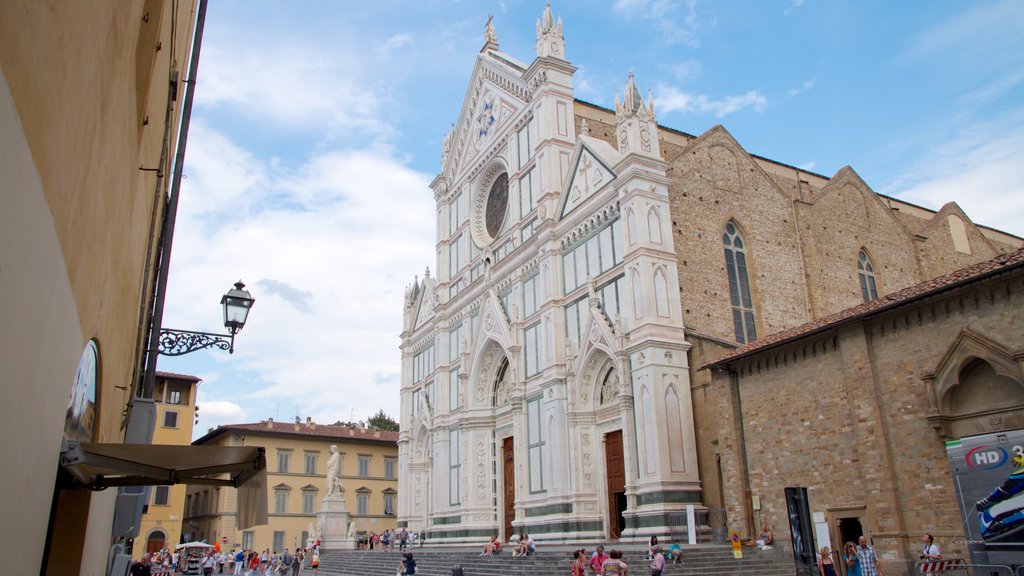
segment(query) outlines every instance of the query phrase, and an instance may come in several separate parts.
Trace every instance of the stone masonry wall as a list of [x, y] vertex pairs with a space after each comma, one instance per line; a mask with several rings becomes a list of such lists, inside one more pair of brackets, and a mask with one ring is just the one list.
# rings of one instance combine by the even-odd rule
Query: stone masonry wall
[[[907, 571], [923, 532], [931, 532], [947, 557], [964, 556], [963, 532], [944, 443], [926, 419], [929, 409], [928, 396], [922, 376], [934, 371], [964, 328], [980, 334], [1011, 350], [1024, 350], [1024, 336], [1018, 327], [1024, 324], [1024, 272], [973, 287], [947, 297], [925, 300], [874, 320], [835, 329], [738, 362], [743, 419], [752, 493], [761, 498], [767, 520], [776, 525], [776, 536], [786, 536], [784, 486], [807, 486], [812, 512], [827, 512], [831, 521], [863, 506], [862, 522], [892, 574]], [[725, 490], [732, 528], [741, 528], [742, 519], [730, 512], [741, 509], [742, 488]], [[735, 470], [740, 448], [732, 441], [720, 444], [724, 470]], [[715, 373], [707, 397], [728, 398], [729, 374]], [[718, 432], [721, 437], [730, 437], [734, 423], [723, 417]]]

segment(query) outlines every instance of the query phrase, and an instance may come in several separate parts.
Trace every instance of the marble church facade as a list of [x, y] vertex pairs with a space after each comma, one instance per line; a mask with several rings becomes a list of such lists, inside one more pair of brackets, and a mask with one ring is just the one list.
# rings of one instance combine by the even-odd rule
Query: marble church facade
[[653, 99], [644, 100], [632, 75], [612, 111], [573, 99], [573, 66], [566, 58], [562, 24], [547, 7], [537, 24], [536, 56], [529, 65], [501, 52], [492, 23], [474, 66], [459, 117], [444, 140], [441, 171], [431, 184], [437, 205], [437, 262], [406, 294], [402, 347], [401, 429], [399, 443], [399, 525], [424, 532], [428, 541], [479, 542], [495, 533], [506, 540], [523, 531], [546, 541], [629, 540], [680, 532], [679, 518], [688, 505], [722, 502], [715, 403], [707, 400], [709, 373], [697, 369], [739, 345], [1018, 247], [1021, 239], [974, 224], [954, 203], [935, 212], [875, 194], [849, 167], [828, 178], [747, 153], [720, 125], [697, 137], [657, 125]]

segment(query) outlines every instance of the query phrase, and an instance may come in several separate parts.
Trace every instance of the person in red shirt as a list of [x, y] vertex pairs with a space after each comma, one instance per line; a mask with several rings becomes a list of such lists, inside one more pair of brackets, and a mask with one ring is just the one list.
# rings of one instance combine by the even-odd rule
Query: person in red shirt
[[604, 546], [598, 546], [590, 560], [590, 566], [594, 574], [600, 575], [602, 572], [602, 564], [611, 557], [604, 553]]

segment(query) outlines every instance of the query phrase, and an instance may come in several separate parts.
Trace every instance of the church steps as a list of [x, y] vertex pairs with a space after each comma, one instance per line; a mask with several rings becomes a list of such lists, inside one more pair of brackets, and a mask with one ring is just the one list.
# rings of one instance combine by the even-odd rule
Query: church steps
[[[453, 548], [426, 549], [418, 548], [412, 551], [417, 562], [417, 576], [449, 576], [454, 565], [461, 565], [465, 576], [505, 576], [509, 575], [550, 576], [566, 576], [571, 568], [571, 548], [564, 550], [539, 552], [529, 558], [513, 558], [506, 551], [494, 557], [481, 557], [477, 549]], [[667, 564], [664, 576], [709, 576], [723, 574], [744, 574], [752, 576], [787, 576], [793, 573], [792, 557], [782, 550], [771, 551], [745, 550], [743, 560], [734, 559], [730, 548], [721, 546], [684, 549], [685, 564]], [[393, 576], [402, 557], [399, 551], [329, 551], [322, 554], [319, 574], [325, 576]], [[649, 562], [644, 559], [644, 552], [626, 550], [623, 558], [637, 574], [647, 573]]]

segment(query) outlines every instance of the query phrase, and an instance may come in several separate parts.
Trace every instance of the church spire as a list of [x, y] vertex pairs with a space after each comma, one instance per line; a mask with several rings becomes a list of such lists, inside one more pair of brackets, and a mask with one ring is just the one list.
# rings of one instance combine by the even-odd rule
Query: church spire
[[541, 17], [537, 22], [537, 40], [536, 45], [538, 57], [552, 57], [564, 59], [564, 40], [562, 22], [560, 16], [556, 22], [552, 14], [550, 2], [548, 3]]
[[649, 95], [646, 105], [635, 82], [635, 75], [631, 72], [625, 88], [623, 100], [616, 96], [615, 105], [619, 152], [624, 154], [634, 152], [659, 157], [660, 151], [657, 135], [657, 126], [654, 110], [653, 97]]

